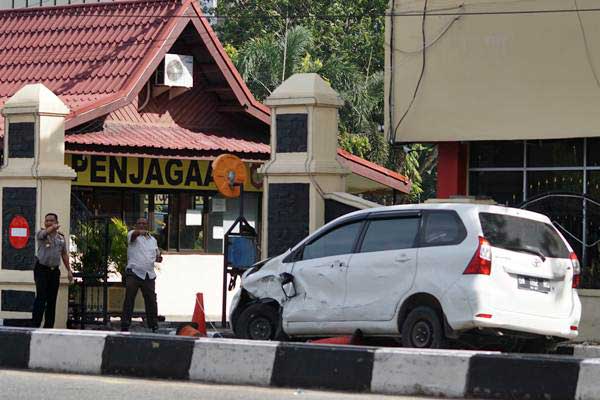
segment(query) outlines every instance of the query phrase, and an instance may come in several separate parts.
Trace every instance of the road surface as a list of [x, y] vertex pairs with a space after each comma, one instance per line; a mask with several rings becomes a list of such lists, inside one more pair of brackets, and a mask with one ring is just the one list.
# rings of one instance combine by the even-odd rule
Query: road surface
[[318, 391], [294, 389], [264, 388], [245, 386], [212, 385], [187, 382], [124, 378], [118, 377], [94, 376], [48, 373], [0, 369], [0, 400], [48, 400], [52, 399], [71, 400], [160, 400], [168, 399], [185, 400], [199, 399], [204, 400], [357, 400], [412, 400], [417, 398]]

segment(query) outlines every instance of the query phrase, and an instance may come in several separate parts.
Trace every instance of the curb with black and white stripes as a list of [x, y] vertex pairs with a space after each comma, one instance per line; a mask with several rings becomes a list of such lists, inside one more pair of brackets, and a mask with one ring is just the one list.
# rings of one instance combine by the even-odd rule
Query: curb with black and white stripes
[[88, 331], [42, 330], [0, 327], [0, 368], [30, 369], [61, 372], [173, 379], [217, 383], [381, 393], [387, 394], [506, 399], [566, 399], [589, 400], [600, 398], [600, 360], [563, 356], [511, 355], [488, 352], [337, 346], [312, 344], [180, 337]]

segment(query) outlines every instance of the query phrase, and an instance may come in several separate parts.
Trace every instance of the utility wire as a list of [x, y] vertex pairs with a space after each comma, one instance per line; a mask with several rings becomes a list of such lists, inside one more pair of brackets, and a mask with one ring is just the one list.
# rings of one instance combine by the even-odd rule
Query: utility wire
[[[587, 60], [594, 78], [597, 86], [600, 88], [600, 81], [594, 65], [585, 29], [581, 14], [578, 10], [577, 15], [581, 32]], [[574, 0], [574, 4], [577, 11], [579, 8], [577, 0]]]
[[[425, 31], [427, 12], [428, 0], [425, 0], [422, 15], [421, 31], [422, 33], [422, 45], [423, 51], [421, 52], [422, 56], [422, 65], [419, 77], [413, 93], [413, 95], [404, 113], [398, 122], [393, 132], [393, 136], [390, 141], [390, 144], [393, 145], [396, 143], [397, 131], [400, 126], [408, 114], [412, 107], [419, 91], [425, 71], [426, 65], [426, 29]], [[391, 66], [392, 70], [391, 73], [393, 73], [393, 66]], [[394, 90], [394, 88], [390, 88], [390, 90]]]
[[[287, 16], [281, 15], [258, 14], [243, 17], [231, 15], [167, 15], [145, 14], [111, 14], [103, 13], [77, 12], [77, 8], [73, 7], [71, 16], [82, 17], [127, 18], [156, 18], [165, 19], [182, 18], [218, 20], [263, 19], [278, 19], [285, 20]], [[483, 11], [443, 11], [448, 9], [429, 10], [428, 16], [478, 16], [511, 15], [546, 14], [600, 12], [600, 7], [595, 8], [545, 9], [515, 10]], [[371, 13], [337, 14], [317, 14], [291, 15], [287, 18], [293, 20], [311, 19], [318, 20], [357, 19], [387, 17], [421, 17], [423, 12], [416, 10], [391, 13]], [[10, 16], [15, 16], [30, 13], [39, 13], [35, 7], [23, 9], [9, 9], [0, 11], [0, 20], [4, 19]], [[53, 6], [44, 8], [48, 12]], [[111, 4], [109, 3], [91, 3], [94, 4]], [[452, 7], [455, 9], [460, 7]]]
[[394, 48], [394, 50], [404, 54], [418, 54], [432, 46], [436, 43], [447, 33], [454, 23], [462, 17], [458, 16], [450, 21], [441, 31], [438, 35], [425, 46], [415, 50], [406, 50], [398, 48]]

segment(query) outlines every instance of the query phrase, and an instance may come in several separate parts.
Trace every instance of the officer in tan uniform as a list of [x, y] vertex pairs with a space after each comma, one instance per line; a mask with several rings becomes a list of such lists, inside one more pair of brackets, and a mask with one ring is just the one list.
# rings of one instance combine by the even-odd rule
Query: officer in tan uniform
[[38, 251], [34, 271], [34, 277], [36, 288], [36, 297], [34, 303], [32, 318], [32, 327], [41, 327], [42, 318], [44, 320], [44, 328], [53, 328], [55, 320], [55, 311], [60, 279], [60, 269], [59, 269], [61, 258], [67, 270], [69, 282], [73, 282], [73, 274], [70, 266], [66, 239], [64, 235], [58, 231], [60, 227], [57, 215], [53, 213], [48, 213], [45, 217], [44, 224], [45, 228], [40, 230], [36, 234], [36, 238], [38, 246]]

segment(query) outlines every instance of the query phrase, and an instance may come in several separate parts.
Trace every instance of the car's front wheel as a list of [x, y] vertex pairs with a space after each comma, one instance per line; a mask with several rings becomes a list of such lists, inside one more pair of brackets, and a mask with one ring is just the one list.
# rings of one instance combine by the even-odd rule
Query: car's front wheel
[[421, 306], [412, 310], [403, 322], [401, 332], [401, 342], [404, 347], [419, 348], [444, 348], [446, 344], [446, 340], [441, 320], [437, 311], [429, 307]]
[[251, 305], [244, 310], [240, 315], [236, 323], [235, 332], [239, 338], [257, 340], [273, 340], [278, 333], [279, 323], [279, 316], [276, 308], [268, 304], [260, 303]]

